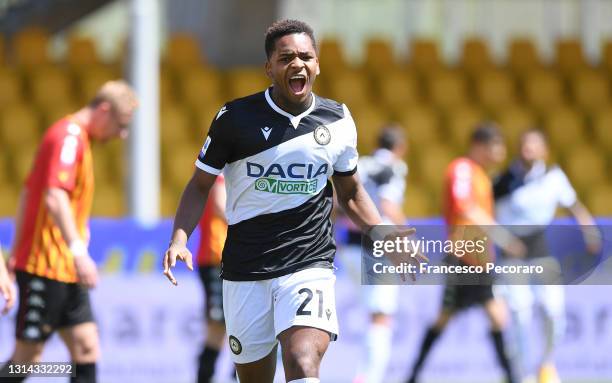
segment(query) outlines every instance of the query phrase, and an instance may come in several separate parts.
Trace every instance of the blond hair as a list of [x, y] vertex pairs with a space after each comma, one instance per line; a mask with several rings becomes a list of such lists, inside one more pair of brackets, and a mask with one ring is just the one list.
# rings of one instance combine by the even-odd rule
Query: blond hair
[[95, 107], [103, 102], [109, 102], [116, 111], [120, 113], [128, 113], [137, 107], [138, 103], [136, 95], [132, 87], [123, 80], [112, 80], [103, 84], [97, 92], [94, 98], [90, 101], [89, 106], [91, 107]]

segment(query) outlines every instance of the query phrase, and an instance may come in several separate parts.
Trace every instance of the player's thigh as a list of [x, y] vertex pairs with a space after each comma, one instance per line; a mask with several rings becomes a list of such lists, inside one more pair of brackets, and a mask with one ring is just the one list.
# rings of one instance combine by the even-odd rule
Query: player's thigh
[[565, 315], [565, 300], [564, 287], [560, 285], [534, 285], [533, 288], [535, 298], [538, 304], [542, 309], [545, 315], [552, 319], [556, 319]]
[[332, 269], [311, 268], [278, 278], [274, 287], [274, 324], [276, 335], [293, 326], [300, 326], [317, 328], [327, 332], [332, 340], [336, 340], [338, 333], [338, 326], [335, 299], [335, 276]]
[[483, 307], [491, 324], [493, 330], [502, 330], [506, 326], [507, 320], [507, 310], [506, 306], [504, 302], [498, 299], [490, 298], [483, 303]]
[[274, 326], [273, 298], [270, 286], [272, 281], [231, 281], [223, 280], [223, 305], [226, 329], [233, 362], [237, 364], [249, 364], [266, 358], [278, 343], [276, 337]]
[[58, 330], [60, 335], [66, 344], [74, 361], [80, 363], [91, 363], [96, 361], [99, 355], [99, 339], [97, 326], [94, 321], [88, 289], [78, 284], [69, 284], [69, 296], [63, 311]]
[[241, 364], [235, 364], [237, 374], [241, 383], [272, 383], [273, 381], [276, 370], [277, 346], [274, 346], [268, 355], [263, 358], [253, 362]]

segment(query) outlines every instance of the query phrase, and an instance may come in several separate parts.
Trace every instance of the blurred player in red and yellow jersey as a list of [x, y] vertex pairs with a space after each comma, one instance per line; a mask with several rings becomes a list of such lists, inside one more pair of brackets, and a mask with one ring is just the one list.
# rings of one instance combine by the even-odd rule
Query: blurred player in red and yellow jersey
[[[444, 215], [449, 234], [449, 239], [453, 241], [489, 238], [509, 252], [520, 253], [525, 251], [524, 245], [510, 233], [498, 226], [494, 219], [494, 204], [492, 184], [487, 171], [505, 160], [506, 150], [502, 136], [495, 124], [485, 123], [476, 128], [472, 134], [468, 154], [451, 162], [445, 174], [444, 197]], [[420, 351], [408, 382], [415, 383], [429, 352], [452, 317], [459, 312], [474, 305], [483, 306], [491, 323], [491, 335], [499, 361], [506, 375], [506, 383], [516, 383], [515, 375], [505, 350], [502, 333], [506, 320], [506, 315], [503, 303], [495, 299], [492, 290], [492, 280], [484, 273], [449, 275], [444, 292], [442, 309], [435, 323], [429, 328], [421, 345]], [[489, 241], [482, 253], [448, 254], [448, 262], [454, 265], [482, 265], [493, 258], [493, 248]]]
[[59, 120], [46, 131], [21, 195], [16, 222], [16, 234], [14, 239], [11, 263], [15, 270], [20, 293], [16, 327], [16, 346], [11, 361], [4, 366], [5, 370], [10, 363], [31, 363], [39, 360], [46, 341], [56, 329], [67, 346], [74, 362], [77, 382], [96, 382], [96, 363], [99, 352], [97, 328], [94, 322], [89, 300], [88, 288], [95, 287], [97, 280], [97, 269], [88, 252], [89, 235], [88, 222], [93, 195], [94, 179], [90, 140], [103, 141], [118, 137], [127, 138], [127, 128], [137, 103], [133, 90], [123, 81], [112, 81], [104, 84], [90, 103], [75, 113]]
[[200, 243], [197, 256], [197, 261], [200, 279], [204, 288], [206, 307], [206, 337], [204, 346], [199, 356], [198, 375], [198, 383], [207, 383], [211, 381], [215, 371], [215, 365], [225, 341], [225, 320], [223, 310], [223, 306], [221, 270], [221, 257], [227, 234], [227, 222], [225, 216], [225, 208], [226, 198], [225, 181], [222, 174], [216, 178], [214, 185], [210, 190], [207, 202], [199, 224], [200, 236]]

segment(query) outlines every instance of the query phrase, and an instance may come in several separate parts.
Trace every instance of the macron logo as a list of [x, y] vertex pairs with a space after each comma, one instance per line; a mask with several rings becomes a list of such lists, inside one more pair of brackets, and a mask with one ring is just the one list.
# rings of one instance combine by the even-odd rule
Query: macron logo
[[218, 120], [226, 111], [227, 113], [227, 107], [225, 106], [224, 105], [218, 113], [215, 119], [216, 120]]
[[267, 141], [271, 132], [272, 128], [265, 126], [267, 127], [261, 128], [261, 130], [266, 140]]

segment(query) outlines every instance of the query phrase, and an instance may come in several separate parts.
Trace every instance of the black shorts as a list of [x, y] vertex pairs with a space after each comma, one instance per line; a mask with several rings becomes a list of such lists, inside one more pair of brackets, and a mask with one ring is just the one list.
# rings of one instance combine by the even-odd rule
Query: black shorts
[[222, 293], [223, 289], [222, 280], [220, 276], [221, 270], [220, 266], [200, 266], [198, 269], [200, 278], [204, 287], [206, 311], [206, 319], [209, 320], [221, 322], [225, 322], [223, 310], [223, 297]]
[[20, 271], [16, 271], [16, 276], [19, 289], [19, 304], [16, 325], [16, 339], [35, 342], [45, 341], [52, 335], [55, 330], [83, 323], [94, 321], [90, 303], [89, 293], [86, 287], [75, 283], [66, 283], [53, 280]]
[[[494, 298], [493, 291], [493, 279], [491, 275], [484, 273], [458, 274], [448, 275], [443, 296], [443, 307], [450, 311], [459, 311], [470, 307], [474, 305], [481, 305]], [[453, 256], [448, 256], [445, 260], [447, 264], [458, 265], [463, 265], [463, 263]]]

